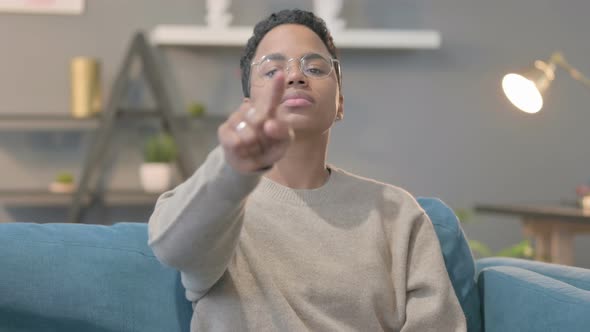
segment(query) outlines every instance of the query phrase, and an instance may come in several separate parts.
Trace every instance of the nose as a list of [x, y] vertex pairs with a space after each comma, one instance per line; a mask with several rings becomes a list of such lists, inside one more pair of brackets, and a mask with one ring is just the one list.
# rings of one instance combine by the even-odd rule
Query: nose
[[303, 86], [307, 85], [308, 81], [308, 79], [303, 73], [300, 67], [299, 63], [298, 63], [294, 61], [291, 66], [288, 66], [287, 71], [287, 82], [288, 86]]

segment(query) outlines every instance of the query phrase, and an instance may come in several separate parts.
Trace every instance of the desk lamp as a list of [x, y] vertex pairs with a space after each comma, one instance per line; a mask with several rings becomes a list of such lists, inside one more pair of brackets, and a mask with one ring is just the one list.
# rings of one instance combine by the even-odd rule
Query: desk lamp
[[[568, 71], [571, 77], [579, 81], [590, 88], [590, 80], [566, 61], [562, 53], [558, 52], [552, 54], [548, 62], [536, 60], [533, 67], [521, 73], [510, 73], [504, 76], [502, 83], [502, 87], [505, 94], [512, 104], [521, 110], [528, 113], [536, 113], [541, 110], [543, 103], [543, 95], [554, 78], [557, 65]], [[580, 198], [580, 205], [585, 209], [590, 209], [590, 186], [582, 185], [577, 187], [577, 193]]]
[[548, 62], [539, 60], [535, 61], [533, 67], [521, 73], [510, 73], [504, 76], [502, 83], [503, 90], [507, 98], [519, 109], [528, 113], [536, 113], [541, 110], [543, 103], [543, 94], [548, 88], [555, 75], [556, 66], [558, 66], [568, 71], [572, 78], [576, 79], [590, 88], [590, 80], [566, 61], [562, 53], [558, 52], [552, 54]]

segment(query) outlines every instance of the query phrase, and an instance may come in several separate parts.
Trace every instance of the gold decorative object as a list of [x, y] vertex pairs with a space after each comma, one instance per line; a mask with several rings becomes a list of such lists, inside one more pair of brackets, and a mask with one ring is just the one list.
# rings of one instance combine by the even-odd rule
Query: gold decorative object
[[100, 63], [97, 59], [89, 57], [76, 57], [71, 60], [70, 66], [71, 76], [71, 112], [73, 117], [78, 118], [83, 118], [92, 116], [101, 111], [102, 106], [101, 79], [100, 74], [101, 68]]

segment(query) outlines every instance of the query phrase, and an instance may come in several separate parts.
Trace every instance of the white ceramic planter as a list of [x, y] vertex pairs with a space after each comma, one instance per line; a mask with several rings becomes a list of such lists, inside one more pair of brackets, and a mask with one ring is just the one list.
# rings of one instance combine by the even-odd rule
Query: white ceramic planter
[[76, 190], [75, 185], [76, 184], [70, 183], [51, 182], [49, 186], [49, 191], [53, 193], [58, 193], [63, 194], [72, 193]]
[[140, 167], [140, 176], [141, 184], [144, 190], [144, 191], [152, 193], [161, 193], [166, 191], [170, 189], [172, 182], [173, 168], [171, 163], [143, 163]]

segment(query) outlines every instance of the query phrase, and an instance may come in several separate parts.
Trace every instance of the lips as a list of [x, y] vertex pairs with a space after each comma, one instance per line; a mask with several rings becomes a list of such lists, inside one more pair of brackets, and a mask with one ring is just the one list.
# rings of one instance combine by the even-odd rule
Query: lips
[[299, 91], [294, 92], [286, 93], [280, 102], [283, 104], [290, 107], [298, 107], [309, 106], [313, 104], [315, 99], [306, 93]]

